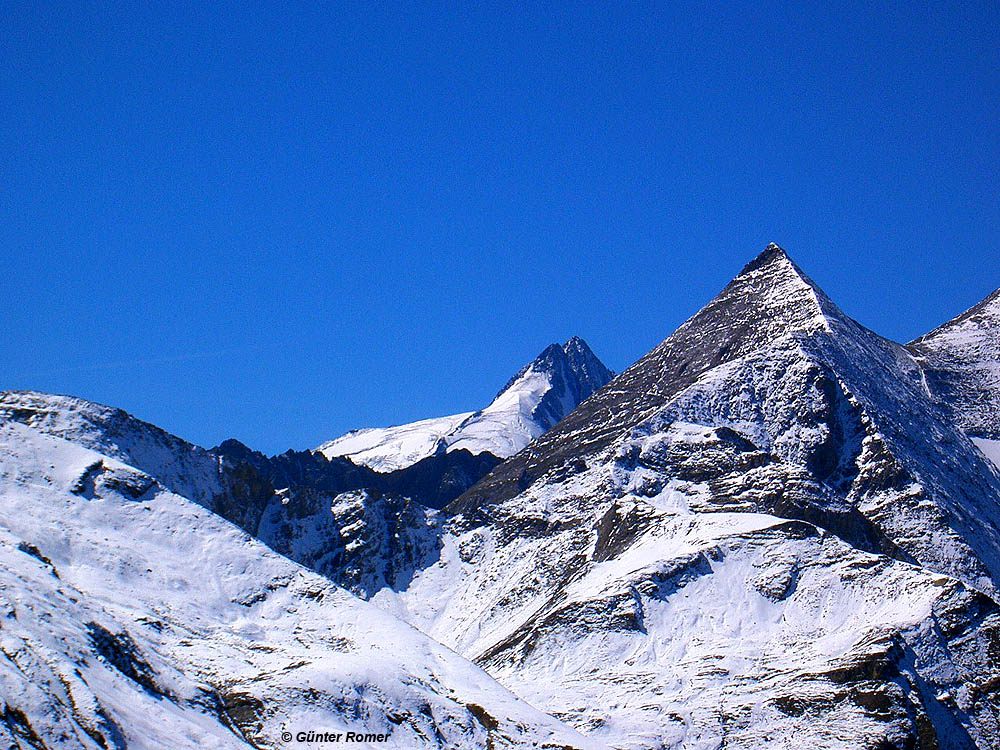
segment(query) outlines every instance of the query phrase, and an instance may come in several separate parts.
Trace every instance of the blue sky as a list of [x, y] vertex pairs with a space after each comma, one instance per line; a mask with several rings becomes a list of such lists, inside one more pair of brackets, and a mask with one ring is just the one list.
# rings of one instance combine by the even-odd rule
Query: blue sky
[[886, 336], [906, 341], [966, 308], [1000, 285], [1000, 14], [995, 3], [585, 3], [6, 3], [0, 34], [0, 249], [0, 387], [51, 390], [114, 404], [206, 446], [231, 435], [267, 452], [311, 446], [352, 427], [395, 423], [483, 406], [512, 373], [549, 343], [581, 334], [608, 365], [619, 371], [643, 354], [716, 293], [767, 241], [777, 241], [849, 314]]

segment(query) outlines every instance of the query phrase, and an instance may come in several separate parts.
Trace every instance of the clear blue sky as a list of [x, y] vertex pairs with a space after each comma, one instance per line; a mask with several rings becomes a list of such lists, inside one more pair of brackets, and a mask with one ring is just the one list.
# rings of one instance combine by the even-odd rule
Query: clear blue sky
[[233, 436], [268, 452], [311, 446], [352, 427], [395, 423], [483, 406], [512, 373], [549, 343], [581, 334], [609, 366], [619, 371], [642, 355], [718, 291], [768, 241], [777, 241], [849, 314], [888, 337], [908, 340], [973, 304], [1000, 284], [1000, 17], [996, 3], [307, 3], [33, 3], [5, 3], [0, 33], [0, 386], [68, 393], [116, 405], [203, 445]]

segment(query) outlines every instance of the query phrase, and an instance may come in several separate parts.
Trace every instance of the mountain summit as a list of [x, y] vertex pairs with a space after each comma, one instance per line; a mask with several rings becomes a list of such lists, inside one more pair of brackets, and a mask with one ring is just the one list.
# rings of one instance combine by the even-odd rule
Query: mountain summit
[[[742, 432], [747, 422], [757, 424], [745, 438], [760, 449], [802, 465], [820, 485], [790, 505], [788, 492], [781, 492], [781, 512], [848, 535], [853, 543], [871, 550], [891, 549], [988, 590], [996, 590], [1000, 576], [1000, 481], [982, 464], [982, 456], [927, 395], [919, 365], [903, 347], [881, 337], [852, 320], [776, 244], [769, 245], [712, 300], [660, 344], [524, 451], [502, 464], [448, 507], [450, 512], [477, 518], [484, 508], [513, 497], [536, 482], [560, 481], [599, 461], [625, 435], [649, 429], [650, 420], [684, 419], [701, 425], [707, 417], [718, 423], [720, 411], [731, 415], [721, 423]], [[917, 530], [933, 522], [926, 517], [925, 496], [932, 497], [939, 536], [932, 539]], [[974, 484], [953, 478], [973, 465], [984, 470]], [[826, 496], [829, 491], [843, 499], [838, 511]], [[927, 444], [920, 436], [939, 435], [944, 444]], [[896, 496], [889, 509], [885, 502], [887, 493]], [[968, 509], [979, 510], [972, 521]]]
[[575, 456], [604, 448], [612, 438], [664, 405], [673, 396], [696, 381], [702, 374], [728, 361], [733, 361], [786, 335], [808, 336], [822, 331], [864, 329], [845, 315], [791, 259], [781, 247], [772, 243], [740, 272], [714, 299], [681, 325], [673, 334], [617, 377], [610, 384], [514, 460], [506, 462], [476, 487], [469, 505], [513, 495], [527, 481], [568, 462], [571, 454]]
[[464, 449], [475, 455], [487, 452], [502, 459], [515, 454], [531, 441], [551, 428], [583, 401], [609, 381], [613, 375], [594, 354], [583, 339], [575, 336], [563, 344], [552, 344], [518, 372], [500, 391], [490, 404], [482, 410], [429, 419], [393, 427], [354, 430], [320, 446], [318, 450], [329, 458], [343, 456], [381, 472], [395, 471], [432, 455]]

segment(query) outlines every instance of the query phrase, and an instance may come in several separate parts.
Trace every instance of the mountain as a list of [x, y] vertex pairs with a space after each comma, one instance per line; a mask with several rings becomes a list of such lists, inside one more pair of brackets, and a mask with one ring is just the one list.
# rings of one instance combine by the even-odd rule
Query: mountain
[[[206, 451], [112, 408], [38, 393], [0, 393], [0, 610], [0, 683], [5, 704], [0, 737], [27, 747], [285, 746], [274, 739], [286, 726], [390, 732], [387, 747], [609, 747], [617, 750], [1000, 749], [1000, 473], [979, 448], [990, 433], [976, 427], [991, 357], [988, 334], [943, 356], [940, 335], [903, 347], [853, 322], [777, 245], [769, 245], [712, 300], [646, 356], [563, 415], [574, 395], [565, 368], [579, 374], [570, 345], [550, 348], [498, 395], [521, 420], [481, 418], [466, 436], [439, 428], [431, 455], [393, 472], [306, 450], [267, 457], [232, 440]], [[497, 425], [526, 424], [525, 418], [547, 430], [505, 461], [471, 448], [496, 441]], [[936, 384], [950, 371], [980, 374], [953, 378], [950, 394]], [[415, 497], [455, 498], [438, 511]]]
[[354, 430], [319, 447], [319, 451], [328, 457], [346, 456], [355, 463], [369, 466], [381, 472], [398, 470], [429, 456], [465, 449], [474, 455], [488, 453], [500, 458], [506, 458], [520, 451], [532, 440], [550, 429], [577, 406], [609, 381], [613, 375], [597, 358], [582, 339], [574, 337], [562, 345], [552, 344], [514, 376], [487, 407], [479, 411], [423, 420], [395, 427]]
[[908, 351], [851, 321], [776, 245], [770, 245], [714, 299], [647, 355], [445, 509], [440, 525], [439, 557], [397, 589], [383, 588], [370, 599], [472, 660], [529, 703], [616, 748], [828, 748], [1000, 748], [1000, 609], [995, 600], [1000, 577], [1000, 476], [924, 388], [922, 369]]
[[[1000, 577], [1000, 535], [996, 528], [996, 481], [992, 474], [971, 486], [954, 478], [981, 464], [981, 456], [926, 395], [921, 367], [903, 347], [880, 337], [846, 316], [775, 244], [770, 246], [748, 266], [713, 300], [653, 350], [527, 449], [495, 470], [456, 502], [451, 511], [475, 516], [497, 502], [513, 497], [542, 477], [562, 480], [588, 467], [588, 457], [601, 454], [625, 431], [652, 417], [681, 396], [711, 399], [701, 411], [746, 413], [759, 423], [766, 415], [760, 410], [778, 397], [790, 400], [812, 396], [813, 403], [777, 403], [786, 414], [809, 409], [811, 423], [780, 425], [781, 435], [748, 435], [750, 442], [772, 450], [786, 450], [823, 482], [853, 496], [843, 522], [855, 526], [855, 534], [872, 537], [867, 544], [894, 545], [922, 562], [936, 561], [941, 571], [957, 574], [962, 566], [966, 581], [990, 588]], [[926, 539], [916, 531], [924, 522], [923, 498], [933, 492], [941, 538]], [[752, 366], [741, 383], [720, 390], [695, 384], [733, 378], [732, 370]], [[897, 494], [891, 515], [880, 514], [885, 495]], [[795, 381], [791, 371], [775, 371], [775, 362], [803, 371]], [[977, 522], [969, 529], [969, 510], [975, 508]], [[917, 435], [913, 425], [919, 424], [927, 431]]]
[[978, 446], [1000, 467], [1000, 288], [981, 302], [950, 321], [907, 345], [923, 367], [927, 387], [930, 393], [949, 408], [958, 424], [971, 436]]
[[290, 746], [281, 734], [314, 731], [385, 735], [353, 746], [404, 748], [602, 747], [514, 697], [477, 667], [397, 619], [272, 551], [209, 510], [227, 482], [213, 456], [119, 411], [74, 399], [22, 393], [0, 395], [0, 632], [0, 741], [12, 748], [277, 748]]

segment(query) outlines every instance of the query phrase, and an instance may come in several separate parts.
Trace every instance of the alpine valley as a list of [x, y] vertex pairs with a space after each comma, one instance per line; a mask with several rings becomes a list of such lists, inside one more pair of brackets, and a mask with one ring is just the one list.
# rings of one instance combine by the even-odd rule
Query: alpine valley
[[[849, 319], [776, 245], [770, 245], [709, 303], [636, 363], [615, 377], [579, 338], [552, 345], [515, 375], [486, 408], [394, 427], [357, 429], [311, 450], [266, 456], [234, 440], [202, 449], [117, 409], [70, 397], [20, 391], [0, 393], [0, 746], [12, 748], [487, 748], [1000, 750], [1000, 292], [904, 347]], [[310, 743], [307, 732], [368, 735], [358, 742]]]

